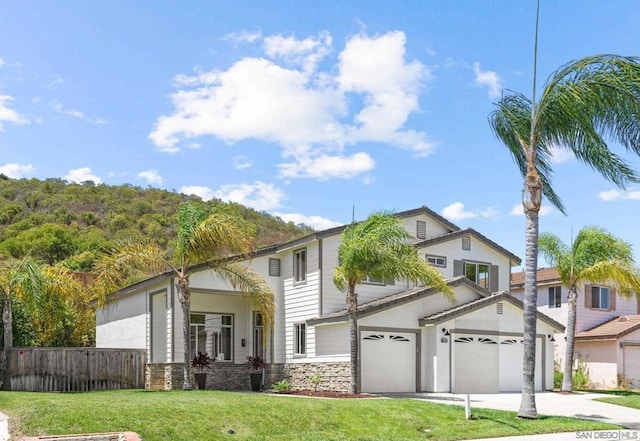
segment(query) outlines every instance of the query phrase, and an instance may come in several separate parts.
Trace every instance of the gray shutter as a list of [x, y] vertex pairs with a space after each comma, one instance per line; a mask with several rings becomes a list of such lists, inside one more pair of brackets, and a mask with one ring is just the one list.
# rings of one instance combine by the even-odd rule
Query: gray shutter
[[615, 311], [616, 309], [616, 289], [614, 288], [610, 288], [610, 292], [609, 307], [610, 311]]
[[464, 275], [463, 264], [463, 262], [459, 260], [454, 260], [454, 277]]
[[497, 292], [499, 289], [499, 267], [496, 265], [491, 265], [490, 270], [490, 290], [493, 294], [493, 292]]
[[592, 298], [591, 285], [587, 284], [586, 284], [584, 288], [585, 306], [585, 308], [590, 309], [592, 308]]

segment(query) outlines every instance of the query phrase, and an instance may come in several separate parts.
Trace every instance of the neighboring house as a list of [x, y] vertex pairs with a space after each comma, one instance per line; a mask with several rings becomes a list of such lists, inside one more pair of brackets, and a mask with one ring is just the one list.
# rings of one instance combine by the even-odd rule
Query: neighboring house
[[[639, 324], [634, 317], [639, 313], [640, 301], [636, 296], [626, 298], [619, 296], [614, 287], [594, 284], [586, 284], [578, 287], [578, 295], [576, 317], [576, 362], [585, 362], [589, 370], [590, 386], [595, 387], [616, 387], [618, 374], [624, 375], [640, 386], [640, 334], [631, 324]], [[555, 268], [544, 268], [539, 270], [537, 275], [538, 291], [538, 310], [548, 316], [566, 326], [568, 310], [567, 303], [568, 288], [562, 284], [559, 274]], [[566, 340], [564, 332], [554, 335], [555, 345], [555, 359], [562, 371], [566, 348]], [[524, 272], [512, 273], [511, 294], [522, 301], [524, 287]]]
[[[522, 379], [522, 303], [508, 294], [512, 266], [521, 264], [519, 258], [473, 229], [461, 229], [426, 207], [398, 213], [421, 255], [442, 272], [455, 293], [455, 302], [429, 287], [413, 286], [398, 282], [370, 279], [357, 287], [361, 387], [364, 392], [412, 392], [416, 391], [465, 392], [519, 391]], [[264, 348], [261, 315], [250, 308], [247, 300], [209, 270], [206, 265], [197, 265], [191, 276], [191, 349], [206, 351], [217, 360], [208, 378], [208, 388], [249, 389], [249, 379], [244, 363], [248, 355], [262, 355], [268, 361], [266, 384], [287, 377], [296, 389], [313, 388], [312, 377], [321, 378], [319, 389], [348, 391], [350, 378], [349, 337], [345, 295], [334, 286], [332, 278], [343, 226], [311, 234], [296, 240], [256, 251], [250, 265], [263, 276], [275, 293], [276, 311], [275, 324]], [[147, 388], [168, 389], [182, 386], [182, 316], [173, 274], [167, 272], [121, 290], [110, 297], [108, 306], [97, 311], [97, 347], [142, 348], [148, 350]], [[563, 331], [563, 325], [541, 313], [538, 319], [537, 390], [547, 390], [553, 387], [553, 347], [550, 336]]]

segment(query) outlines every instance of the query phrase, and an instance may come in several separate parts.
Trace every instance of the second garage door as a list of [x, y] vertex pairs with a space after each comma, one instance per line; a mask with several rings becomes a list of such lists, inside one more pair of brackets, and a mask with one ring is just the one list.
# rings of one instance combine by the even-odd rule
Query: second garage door
[[624, 346], [624, 375], [630, 380], [632, 380], [633, 387], [640, 387], [640, 346]]
[[361, 387], [363, 392], [416, 392], [416, 356], [417, 350], [415, 333], [402, 332], [363, 331], [361, 335], [360, 350], [361, 376]]

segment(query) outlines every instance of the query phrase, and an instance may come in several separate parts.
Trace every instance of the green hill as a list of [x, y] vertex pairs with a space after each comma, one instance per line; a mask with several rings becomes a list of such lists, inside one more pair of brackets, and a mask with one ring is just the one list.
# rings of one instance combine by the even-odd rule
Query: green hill
[[256, 248], [287, 241], [312, 232], [311, 227], [284, 222], [279, 218], [233, 203], [225, 203], [218, 200], [203, 202], [199, 197], [153, 188], [144, 188], [127, 185], [111, 186], [103, 184], [95, 185], [91, 180], [81, 184], [69, 183], [61, 179], [22, 179], [16, 180], [0, 175], [0, 257], [11, 257], [20, 258], [28, 253], [48, 263], [62, 262], [71, 269], [79, 271], [90, 271], [97, 251], [109, 248], [118, 241], [127, 240], [149, 239], [157, 243], [170, 254], [176, 235], [177, 208], [180, 203], [193, 200], [212, 207], [218, 204], [230, 205], [245, 219], [255, 225], [257, 235]]

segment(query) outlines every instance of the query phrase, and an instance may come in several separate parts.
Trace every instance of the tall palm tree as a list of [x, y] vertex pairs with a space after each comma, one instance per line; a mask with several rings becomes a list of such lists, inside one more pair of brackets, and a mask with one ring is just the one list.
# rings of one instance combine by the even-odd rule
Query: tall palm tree
[[334, 269], [333, 280], [338, 290], [345, 291], [350, 332], [351, 393], [358, 393], [360, 385], [358, 355], [357, 322], [357, 299], [356, 286], [362, 283], [368, 276], [381, 280], [403, 280], [430, 286], [439, 290], [448, 296], [453, 297], [453, 291], [446, 283], [443, 275], [418, 256], [418, 250], [406, 241], [412, 237], [405, 229], [400, 219], [391, 213], [377, 212], [372, 214], [364, 222], [351, 224], [343, 231], [338, 252], [339, 265]]
[[524, 300], [524, 347], [522, 400], [518, 416], [525, 418], [537, 418], [534, 388], [536, 316], [537, 295], [536, 284], [540, 208], [543, 195], [564, 214], [565, 210], [560, 198], [551, 187], [552, 172], [551, 161], [553, 149], [568, 150], [579, 160], [619, 187], [639, 181], [638, 175], [625, 160], [610, 149], [607, 140], [615, 141], [632, 153], [640, 154], [640, 65], [637, 58], [614, 55], [595, 55], [568, 63], [552, 74], [544, 87], [539, 101], [532, 100], [519, 93], [509, 92], [496, 104], [497, 108], [489, 117], [490, 125], [495, 135], [506, 145], [524, 178], [522, 202], [526, 219], [525, 283]]
[[158, 269], [163, 266], [168, 266], [175, 273], [183, 318], [183, 369], [184, 375], [183, 390], [194, 389], [191, 380], [190, 307], [191, 295], [189, 278], [196, 265], [201, 264], [205, 265], [248, 298], [252, 306], [262, 313], [264, 328], [268, 330], [274, 322], [274, 293], [261, 276], [246, 264], [252, 255], [254, 234], [252, 226], [229, 208], [220, 205], [210, 211], [192, 201], [179, 205], [178, 212], [178, 228], [173, 260], [166, 259], [158, 247], [151, 244], [132, 244], [104, 256], [98, 266], [98, 275], [96, 283], [98, 293], [107, 294], [121, 288], [132, 280], [130, 276], [139, 276], [138, 270]]
[[[576, 326], [578, 286], [587, 283], [595, 283], [612, 284], [618, 287], [618, 293], [624, 296], [631, 296], [634, 292], [640, 292], [640, 279], [634, 266], [633, 255], [631, 245], [598, 226], [590, 226], [580, 230], [575, 239], [569, 246], [562, 242], [559, 237], [551, 233], [541, 233], [539, 240], [539, 248], [541, 253], [551, 265], [556, 266], [563, 284], [568, 287], [568, 310], [566, 350], [562, 391], [571, 392], [573, 388], [572, 375]], [[586, 291], [585, 296], [592, 294]]]
[[13, 325], [12, 302], [16, 297], [30, 308], [47, 308], [50, 313], [55, 314], [67, 296], [74, 296], [81, 290], [80, 286], [70, 274], [63, 269], [47, 265], [29, 257], [18, 261], [0, 262], [0, 296], [2, 300], [3, 316], [3, 339], [5, 359], [3, 385], [3, 390], [11, 390], [11, 374], [10, 365], [13, 346]]

